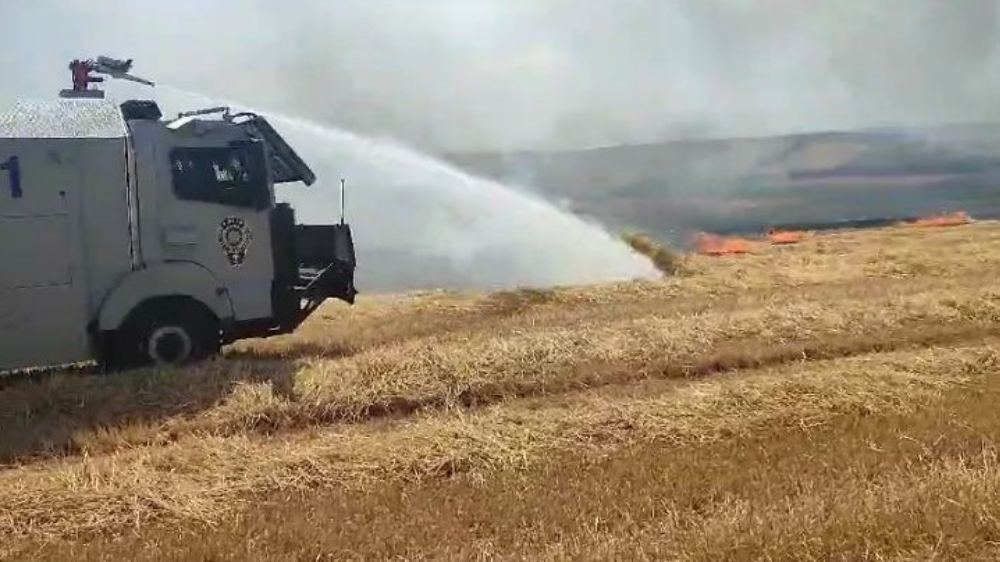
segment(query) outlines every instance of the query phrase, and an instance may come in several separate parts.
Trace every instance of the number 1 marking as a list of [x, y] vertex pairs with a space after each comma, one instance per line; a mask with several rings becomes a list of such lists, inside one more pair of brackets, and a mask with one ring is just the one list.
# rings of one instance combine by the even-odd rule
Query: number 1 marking
[[12, 156], [7, 160], [0, 164], [0, 170], [7, 171], [10, 179], [11, 191], [12, 198], [21, 198], [23, 193], [21, 188], [20, 175], [19, 160], [17, 156]]

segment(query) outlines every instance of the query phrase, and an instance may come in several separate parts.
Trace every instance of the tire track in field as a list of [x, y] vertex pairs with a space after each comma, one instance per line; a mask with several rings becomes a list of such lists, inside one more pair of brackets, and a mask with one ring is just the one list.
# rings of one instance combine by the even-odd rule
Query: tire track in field
[[271, 405], [244, 417], [216, 419], [174, 419], [160, 426], [150, 426], [148, 435], [134, 429], [127, 431], [124, 438], [113, 434], [109, 439], [91, 442], [83, 448], [68, 444], [60, 454], [102, 454], [133, 447], [170, 444], [187, 435], [204, 432], [220, 437], [251, 433], [274, 436], [324, 426], [398, 421], [424, 413], [460, 409], [469, 413], [508, 401], [543, 397], [549, 399], [586, 390], [598, 390], [626, 393], [635, 383], [648, 380], [675, 380], [682, 383], [715, 375], [799, 363], [805, 364], [817, 361], [976, 342], [1000, 336], [1000, 325], [975, 325], [945, 326], [932, 322], [918, 322], [896, 331], [836, 337], [825, 336], [773, 345], [766, 341], [752, 339], [724, 342], [709, 352], [692, 357], [674, 358], [665, 357], [634, 363], [608, 363], [596, 362], [574, 365], [566, 369], [569, 375], [554, 382], [511, 383], [500, 381], [452, 396], [437, 395], [419, 398], [395, 397], [370, 406], [359, 413], [321, 406], [312, 407], [291, 401], [274, 403], [268, 396], [263, 399]]
[[554, 395], [583, 389], [619, 385], [650, 378], [681, 380], [735, 370], [799, 361], [962, 342], [996, 334], [1000, 328], [1000, 294], [991, 289], [969, 289], [957, 294], [944, 287], [922, 293], [885, 296], [859, 301], [813, 302], [806, 300], [764, 303], [748, 310], [708, 312], [691, 316], [641, 317], [608, 325], [601, 320], [554, 330], [547, 326], [508, 335], [479, 334], [475, 339], [400, 344], [337, 360], [327, 360], [304, 366], [293, 362], [217, 361], [198, 369], [152, 373], [152, 378], [63, 377], [48, 385], [19, 385], [0, 394], [0, 426], [7, 437], [0, 445], [0, 463], [86, 452], [99, 453], [136, 446], [166, 444], [194, 432], [230, 435], [246, 432], [265, 434], [340, 423], [362, 423], [409, 416], [428, 410], [450, 408], [475, 409], [511, 399]]

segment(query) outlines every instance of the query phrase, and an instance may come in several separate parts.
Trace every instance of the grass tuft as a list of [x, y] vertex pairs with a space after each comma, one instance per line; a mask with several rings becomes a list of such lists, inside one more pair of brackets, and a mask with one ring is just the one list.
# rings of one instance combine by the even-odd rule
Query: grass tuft
[[685, 272], [683, 257], [677, 252], [651, 237], [642, 233], [628, 232], [622, 235], [622, 239], [636, 252], [648, 258], [656, 268], [666, 275], [676, 275]]

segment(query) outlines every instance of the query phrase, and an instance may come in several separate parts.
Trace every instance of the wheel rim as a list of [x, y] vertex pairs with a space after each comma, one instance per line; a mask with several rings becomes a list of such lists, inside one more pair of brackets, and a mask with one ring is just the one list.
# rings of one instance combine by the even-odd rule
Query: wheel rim
[[148, 345], [148, 353], [150, 357], [156, 364], [167, 365], [175, 365], [183, 363], [191, 357], [193, 349], [193, 342], [187, 331], [180, 327], [174, 326], [163, 326], [153, 331], [149, 338]]

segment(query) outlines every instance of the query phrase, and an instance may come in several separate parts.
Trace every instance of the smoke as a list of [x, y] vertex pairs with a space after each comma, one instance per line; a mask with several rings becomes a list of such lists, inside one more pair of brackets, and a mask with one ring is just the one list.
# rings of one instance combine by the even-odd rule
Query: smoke
[[[373, 281], [415, 284], [588, 280], [600, 274], [589, 268], [606, 258], [627, 265], [609, 239], [548, 206], [371, 137], [388, 137], [433, 153], [577, 148], [678, 138], [744, 136], [877, 125], [996, 120], [999, 116], [998, 0], [845, 0], [821, 3], [785, 0], [368, 0], [273, 2], [269, 0], [76, 1], [36, 0], [5, 5], [2, 16], [0, 104], [18, 97], [51, 97], [68, 82], [67, 61], [102, 54], [136, 59], [135, 74], [252, 106], [273, 108], [329, 127], [325, 130], [293, 126], [292, 138], [326, 183], [300, 202], [320, 218], [334, 215], [336, 180], [346, 174], [351, 186], [352, 217], [372, 268], [398, 263], [397, 271], [381, 271]], [[586, 183], [615, 186], [615, 171], [596, 169]], [[649, 207], [655, 221], [664, 221], [662, 211]]]
[[623, 0], [614, 2], [569, 0], [382, 0], [270, 2], [266, 0], [77, 2], [41, 0], [4, 7], [5, 32], [0, 57], [8, 76], [0, 87], [0, 98], [27, 89], [48, 94], [65, 79], [63, 66], [70, 57], [107, 54], [137, 58], [137, 70], [160, 80], [287, 111], [363, 133], [396, 137], [415, 145], [443, 151], [566, 148], [647, 141], [671, 137], [746, 135], [891, 123], [991, 120], [998, 117], [997, 3], [992, 0], [847, 0], [819, 3], [796, 0]]

